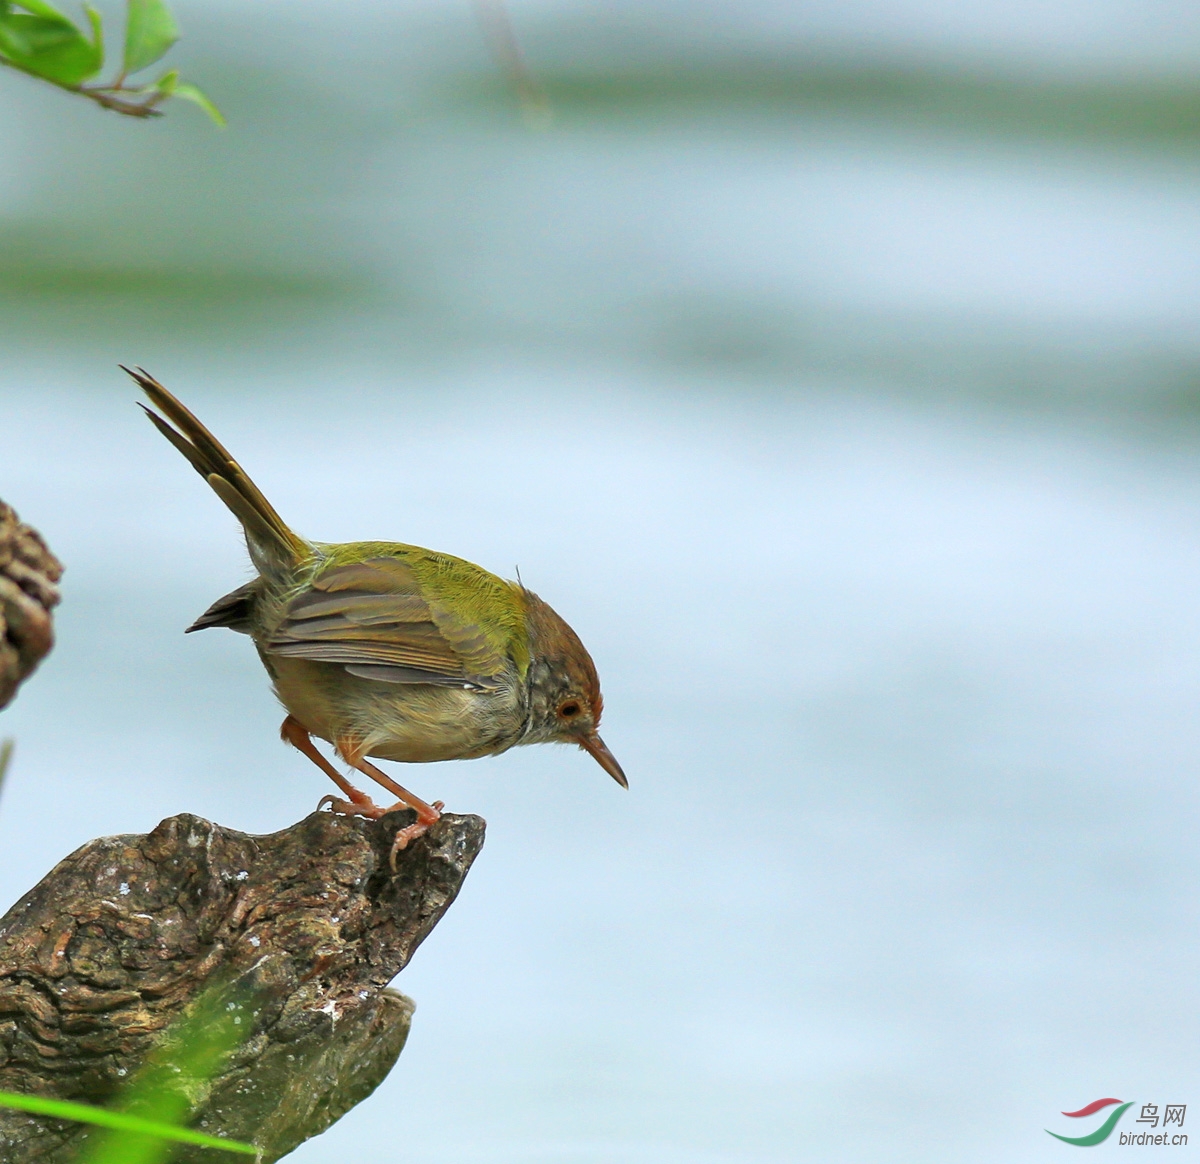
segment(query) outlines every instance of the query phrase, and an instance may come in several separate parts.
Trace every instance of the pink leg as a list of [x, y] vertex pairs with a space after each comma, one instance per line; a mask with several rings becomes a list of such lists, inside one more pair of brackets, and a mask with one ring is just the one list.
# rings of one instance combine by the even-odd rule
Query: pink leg
[[313, 745], [309, 731], [290, 714], [281, 726], [281, 737], [300, 751], [333, 780], [347, 798], [342, 799], [331, 796], [323, 797], [317, 808], [328, 802], [333, 811], [349, 815], [359, 815], [377, 820], [386, 810], [381, 809], [365, 794], [353, 786]]
[[423, 835], [440, 817], [440, 811], [444, 806], [443, 802], [427, 803], [400, 785], [362, 756], [360, 743], [349, 737], [340, 737], [336, 743], [337, 750], [350, 765], [367, 775], [398, 797], [398, 802], [389, 811], [402, 807], [413, 808], [417, 814], [417, 821], [397, 832], [390, 856], [390, 864], [394, 871], [397, 852], [406, 848], [411, 841]]

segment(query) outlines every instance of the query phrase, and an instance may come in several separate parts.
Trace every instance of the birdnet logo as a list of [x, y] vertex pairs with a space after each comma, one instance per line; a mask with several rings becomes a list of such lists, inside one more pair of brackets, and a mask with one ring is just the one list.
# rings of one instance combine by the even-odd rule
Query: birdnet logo
[[[1124, 1131], [1119, 1133], [1118, 1143], [1122, 1145], [1161, 1146], [1187, 1146], [1188, 1135], [1168, 1128], [1183, 1128], [1186, 1111], [1186, 1104], [1166, 1104], [1144, 1103], [1134, 1124], [1149, 1125], [1149, 1129]], [[1088, 1133], [1078, 1136], [1067, 1136], [1046, 1129], [1047, 1133], [1065, 1143], [1080, 1147], [1094, 1147], [1108, 1140], [1125, 1112], [1134, 1105], [1134, 1101], [1126, 1102], [1116, 1098], [1104, 1098], [1095, 1100], [1076, 1111], [1063, 1111], [1063, 1115], [1073, 1119], [1080, 1119], [1092, 1116], [1108, 1108], [1113, 1108], [1098, 1126]]]

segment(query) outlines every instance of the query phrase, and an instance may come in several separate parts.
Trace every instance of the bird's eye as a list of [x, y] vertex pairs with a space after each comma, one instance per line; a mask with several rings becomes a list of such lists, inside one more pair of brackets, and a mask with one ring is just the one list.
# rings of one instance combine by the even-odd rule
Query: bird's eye
[[572, 718], [578, 715], [581, 710], [579, 703], [575, 701], [569, 701], [560, 706], [558, 714], [565, 718]]

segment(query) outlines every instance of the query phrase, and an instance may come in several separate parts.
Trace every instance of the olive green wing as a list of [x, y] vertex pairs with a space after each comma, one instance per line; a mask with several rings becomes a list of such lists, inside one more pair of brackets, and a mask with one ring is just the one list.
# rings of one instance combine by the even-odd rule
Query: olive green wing
[[[417, 550], [406, 556], [376, 556], [331, 565], [318, 571], [307, 586], [289, 600], [281, 621], [263, 645], [267, 653], [341, 664], [353, 675], [392, 683], [429, 683], [454, 686], [491, 686], [511, 671], [515, 661], [523, 672], [520, 659], [512, 658], [514, 620], [503, 617], [512, 601], [521, 601], [509, 585], [470, 564]], [[495, 603], [481, 607], [473, 591], [495, 589], [502, 602], [498, 617], [487, 618]], [[445, 562], [466, 568], [446, 571]], [[465, 602], [459, 592], [465, 583], [468, 591]]]

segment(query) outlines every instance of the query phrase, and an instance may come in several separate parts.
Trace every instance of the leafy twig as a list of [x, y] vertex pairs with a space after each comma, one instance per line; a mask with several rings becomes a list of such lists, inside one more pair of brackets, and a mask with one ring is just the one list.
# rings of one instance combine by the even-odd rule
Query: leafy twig
[[161, 115], [160, 104], [174, 96], [200, 105], [219, 126], [224, 124], [223, 116], [207, 96], [193, 84], [181, 82], [178, 70], [171, 69], [151, 83], [127, 85], [128, 77], [158, 62], [178, 39], [178, 28], [164, 0], [127, 0], [126, 32], [122, 65], [118, 76], [110, 83], [92, 83], [104, 65], [104, 41], [101, 17], [86, 1], [84, 7], [90, 29], [90, 36], [45, 0], [0, 0], [0, 64], [91, 100], [102, 107], [124, 115], [142, 119]]

